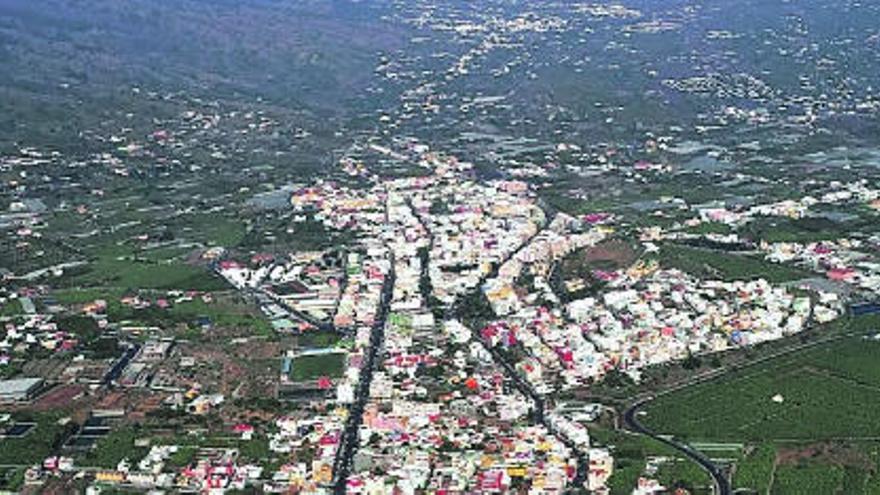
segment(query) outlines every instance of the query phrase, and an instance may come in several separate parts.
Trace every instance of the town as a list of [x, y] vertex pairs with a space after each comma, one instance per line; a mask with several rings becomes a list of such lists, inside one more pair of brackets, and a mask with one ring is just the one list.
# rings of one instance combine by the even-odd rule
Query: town
[[15, 0], [0, 8], [0, 362], [0, 493], [72, 493], [517, 494], [682, 495], [875, 493], [880, 487], [877, 353], [880, 345], [880, 173], [877, 5], [853, 0], [659, 2], [421, 1], [186, 2], [181, 3]]

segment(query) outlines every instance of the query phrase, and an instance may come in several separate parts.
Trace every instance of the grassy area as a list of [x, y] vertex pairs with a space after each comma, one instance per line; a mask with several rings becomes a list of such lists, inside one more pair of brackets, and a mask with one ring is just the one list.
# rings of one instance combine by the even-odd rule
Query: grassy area
[[11, 492], [18, 492], [24, 484], [24, 478], [26, 469], [22, 467], [15, 468], [0, 468], [0, 490], [3, 490]]
[[298, 357], [294, 359], [290, 373], [290, 379], [294, 382], [299, 382], [313, 380], [323, 376], [334, 378], [341, 376], [344, 370], [346, 355], [339, 353], [333, 353], [331, 354], [308, 355]]
[[17, 299], [8, 301], [0, 307], [0, 317], [10, 317], [18, 315], [22, 313], [22, 308], [20, 303]]
[[748, 453], [737, 466], [733, 481], [734, 487], [754, 490], [760, 493], [766, 493], [770, 485], [772, 479], [776, 455], [776, 449], [772, 444], [766, 443], [758, 446]]
[[259, 251], [282, 252], [318, 250], [346, 244], [352, 241], [356, 237], [351, 231], [339, 231], [326, 228], [320, 221], [309, 219], [303, 222], [293, 223], [286, 217], [261, 219], [250, 227], [238, 244], [238, 248], [244, 251]]
[[197, 447], [188, 445], [184, 446], [180, 446], [177, 451], [168, 458], [168, 462], [169, 466], [179, 469], [188, 465], [194, 461], [197, 451], [198, 451]]
[[91, 289], [69, 289], [57, 290], [52, 293], [53, 297], [61, 304], [67, 305], [82, 304], [94, 301], [98, 299], [103, 299], [107, 301], [108, 305], [108, 309], [112, 309], [114, 303], [118, 305], [118, 299], [123, 295], [124, 291], [118, 288], [93, 288]]
[[0, 464], [17, 465], [29, 465], [41, 462], [63, 442], [68, 429], [58, 423], [59, 414], [41, 414], [35, 415], [23, 414], [17, 414], [12, 417], [21, 421], [36, 422], [37, 426], [21, 438], [8, 438], [0, 439]]
[[341, 338], [339, 334], [335, 332], [309, 332], [296, 336], [297, 345], [304, 349], [319, 348], [327, 348], [336, 346], [340, 342]]
[[134, 464], [146, 455], [147, 449], [134, 446], [135, 440], [142, 434], [133, 428], [122, 428], [113, 431], [109, 434], [98, 441], [94, 449], [90, 450], [82, 459], [81, 464], [87, 466], [106, 468], [115, 468], [122, 459], [127, 459]]
[[[764, 442], [780, 439], [796, 439], [808, 441], [841, 438], [880, 436], [880, 418], [874, 412], [880, 400], [880, 366], [875, 359], [880, 350], [880, 342], [869, 340], [856, 336], [763, 363], [721, 379], [692, 387], [660, 398], [648, 407], [645, 422], [657, 431], [691, 440]], [[869, 328], [876, 319], [861, 319], [861, 324]], [[782, 404], [772, 400], [777, 394], [783, 396]]]
[[171, 317], [176, 320], [190, 322], [198, 318], [205, 317], [209, 318], [213, 325], [225, 328], [251, 328], [254, 334], [267, 336], [272, 334], [272, 327], [263, 315], [252, 310], [246, 305], [225, 301], [216, 301], [209, 304], [200, 299], [194, 300], [172, 306], [168, 311]]
[[158, 437], [154, 438], [156, 444], [175, 445], [179, 447], [178, 451], [169, 458], [169, 464], [175, 467], [182, 467], [193, 461], [197, 456], [199, 449], [212, 448], [235, 448], [239, 450], [240, 457], [243, 461], [264, 464], [272, 459], [274, 455], [269, 448], [269, 439], [264, 435], [256, 435], [250, 440], [243, 440], [238, 437], [231, 436], [201, 435], [178, 435], [174, 436]]
[[167, 227], [183, 234], [185, 240], [198, 242], [208, 245], [230, 247], [237, 246], [245, 237], [245, 226], [240, 220], [231, 218], [218, 214], [193, 214], [179, 217], [170, 222]]
[[[270, 322], [260, 313], [243, 302], [225, 295], [215, 293], [213, 302], [207, 303], [197, 297], [192, 300], [175, 304], [165, 310], [154, 306], [146, 309], [134, 309], [121, 304], [120, 299], [126, 291], [111, 287], [79, 290], [62, 290], [52, 293], [59, 303], [70, 305], [81, 304], [103, 298], [107, 303], [107, 315], [114, 320], [138, 321], [147, 324], [158, 324], [166, 326], [172, 326], [179, 323], [194, 325], [197, 319], [207, 318], [212, 325], [224, 328], [249, 329], [256, 335], [271, 336], [273, 332]], [[162, 293], [154, 294], [148, 291], [143, 296], [149, 298], [158, 298]]]
[[72, 287], [116, 287], [130, 289], [170, 289], [211, 291], [224, 289], [228, 287], [225, 281], [211, 272], [207, 268], [188, 265], [184, 263], [174, 261], [168, 262], [138, 261], [107, 256], [99, 258], [89, 265], [89, 270], [66, 279], [62, 279], [65, 286]]
[[814, 443], [764, 443], [751, 450], [737, 465], [732, 481], [734, 489], [759, 494], [823, 494], [827, 493], [872, 495], [880, 493], [880, 446], [876, 441], [856, 442], [833, 441]]
[[756, 240], [764, 240], [768, 242], [813, 242], [843, 238], [859, 231], [872, 232], [876, 230], [875, 218], [861, 218], [844, 222], [840, 222], [821, 217], [809, 217], [798, 219], [774, 218], [759, 219], [745, 227], [745, 235]]
[[694, 227], [690, 227], [686, 229], [686, 232], [693, 234], [700, 235], [714, 234], [725, 235], [730, 234], [734, 230], [726, 224], [718, 222], [703, 222]]
[[841, 467], [832, 465], [806, 462], [795, 465], [788, 465], [778, 466], [775, 473], [773, 484], [770, 491], [771, 495], [787, 495], [791, 494], [816, 495], [823, 495], [839, 493], [843, 483], [844, 471]]
[[719, 279], [728, 281], [741, 280], [751, 280], [763, 278], [772, 283], [780, 283], [803, 279], [812, 276], [809, 272], [785, 265], [773, 263], [757, 257], [709, 250], [669, 245], [664, 245], [657, 257], [662, 268], [675, 268], [701, 278]]
[[[613, 271], [627, 268], [637, 260], [640, 254], [634, 246], [628, 242], [618, 239], [614, 239], [603, 242], [591, 247], [580, 249], [564, 258], [551, 278], [551, 282], [564, 301], [577, 299], [591, 295], [600, 290], [606, 283], [595, 276], [594, 271]], [[575, 283], [569, 286], [565, 283]]]
[[671, 490], [682, 489], [693, 495], [702, 494], [708, 495], [712, 493], [711, 484], [707, 474], [699, 465], [688, 459], [682, 459], [678, 458], [671, 461], [665, 462], [661, 464], [655, 476], [661, 484]]

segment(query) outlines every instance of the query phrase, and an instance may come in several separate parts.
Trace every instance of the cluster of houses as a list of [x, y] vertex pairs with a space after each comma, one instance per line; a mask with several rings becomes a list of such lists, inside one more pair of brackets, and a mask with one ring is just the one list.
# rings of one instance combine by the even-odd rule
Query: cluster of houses
[[[452, 304], [459, 297], [477, 288], [494, 267], [503, 263], [509, 256], [538, 232], [545, 219], [544, 213], [530, 196], [524, 182], [512, 181], [500, 181], [484, 184], [447, 178], [437, 183], [422, 195], [419, 202], [414, 202], [433, 238], [430, 256], [431, 263], [429, 271], [434, 297], [445, 304]], [[432, 208], [440, 212], [432, 213]]]
[[81, 340], [78, 336], [58, 323], [52, 315], [32, 314], [19, 319], [4, 323], [2, 338], [0, 342], [0, 368], [11, 365], [14, 359], [25, 359], [29, 356], [39, 352], [46, 352], [53, 353], [58, 352], [73, 351]]
[[382, 289], [390, 269], [387, 249], [382, 246], [367, 247], [363, 253], [353, 252], [348, 254], [345, 270], [345, 285], [333, 321], [335, 326], [342, 329], [351, 328], [359, 325], [370, 326], [376, 322], [377, 312], [382, 295]]
[[619, 370], [630, 374], [637, 379], [641, 368], [704, 353], [715, 352], [775, 339], [803, 331], [811, 320], [827, 322], [841, 315], [841, 301], [834, 293], [823, 293], [817, 302], [784, 287], [772, 285], [764, 280], [728, 282], [701, 280], [676, 270], [662, 270], [655, 266], [655, 270], [621, 273], [601, 296], [572, 301], [563, 308], [531, 307], [486, 326], [480, 336], [493, 347], [523, 349], [525, 357], [516, 365], [521, 373], [538, 389], [546, 392], [583, 386], [599, 380], [612, 370]]
[[861, 291], [875, 297], [880, 294], [880, 262], [874, 254], [880, 246], [880, 237], [875, 235], [868, 239], [842, 239], [805, 243], [774, 243], [761, 246], [767, 259], [781, 263], [792, 263], [806, 267], [813, 271], [824, 274], [828, 280], [841, 286], [841, 292]]
[[[323, 400], [324, 407], [307, 415], [278, 418], [276, 432], [270, 434], [270, 448], [290, 459], [271, 476], [273, 487], [285, 486], [303, 493], [326, 493], [340, 465], [351, 465], [345, 481], [347, 492], [369, 494], [435, 492], [504, 493], [522, 488], [545, 493], [565, 493], [577, 482], [601, 494], [612, 472], [613, 460], [607, 450], [591, 448], [588, 431], [582, 423], [554, 414], [548, 422], [535, 422], [535, 402], [514, 385], [478, 337], [479, 331], [453, 319], [437, 320], [443, 312], [487, 282], [511, 284], [525, 266], [546, 277], [548, 265], [573, 250], [600, 241], [608, 231], [572, 232], [573, 219], [562, 217], [545, 230], [546, 218], [525, 183], [514, 181], [477, 182], [470, 177], [471, 165], [422, 150], [417, 161], [435, 172], [430, 176], [382, 181], [358, 190], [325, 181], [293, 192], [291, 202], [298, 222], [320, 221], [325, 229], [353, 231], [358, 236], [332, 264], [325, 263], [329, 252], [290, 255], [289, 261], [247, 267], [220, 261], [220, 274], [243, 291], [259, 290], [290, 319], [329, 321], [336, 330], [349, 332], [354, 338], [342, 377], [334, 383], [336, 401]], [[345, 428], [358, 403], [364, 403], [354, 439]], [[302, 305], [303, 301], [326, 298], [326, 317]], [[298, 299], [278, 289], [300, 283], [308, 296]], [[356, 442], [352, 459], [343, 459], [345, 442]], [[372, 352], [378, 352], [374, 369], [364, 368]], [[381, 348], [374, 349], [377, 327], [381, 327]], [[361, 395], [365, 379], [370, 380], [366, 398]], [[589, 462], [579, 454], [590, 452]]]
[[815, 196], [809, 195], [794, 199], [789, 199], [763, 204], [759, 204], [743, 208], [729, 208], [722, 205], [698, 208], [698, 219], [702, 221], [722, 223], [733, 226], [741, 226], [762, 217], [784, 217], [797, 219], [820, 213], [821, 207], [852, 205], [877, 210], [880, 206], [880, 189], [871, 188], [866, 180], [848, 183], [833, 182], [828, 185], [826, 192]]
[[[480, 287], [491, 273], [538, 233], [545, 219], [524, 184], [504, 181], [480, 185], [460, 173], [469, 166], [431, 156], [436, 173], [426, 178], [402, 179], [385, 184], [386, 215], [384, 239], [394, 261], [394, 282], [379, 364], [371, 376], [369, 394], [357, 435], [358, 444], [346, 485], [348, 493], [381, 494], [386, 493], [451, 492], [505, 493], [520, 487], [544, 493], [565, 493], [577, 479], [578, 455], [556, 432], [567, 428], [567, 438], [577, 438], [577, 449], [590, 450], [588, 433], [582, 425], [567, 424], [563, 417], [554, 421], [555, 430], [530, 419], [536, 405], [515, 387], [487, 350], [474, 336], [476, 331], [455, 320], [436, 321], [430, 305], [454, 305], [458, 298]], [[596, 449], [596, 462], [580, 482], [601, 491], [612, 471], [607, 450]]]
[[[550, 284], [550, 275], [554, 264], [577, 250], [600, 243], [611, 232], [610, 228], [600, 227], [584, 232], [573, 232], [572, 227], [576, 225], [580, 227], [582, 222], [564, 214], [559, 214], [553, 220], [550, 225], [539, 233], [527, 244], [499, 268], [497, 276], [488, 280], [483, 286], [483, 290], [496, 315], [503, 316], [514, 314], [526, 307], [535, 305], [539, 300], [554, 302], [558, 302], [558, 298]], [[518, 282], [527, 274], [531, 279], [529, 290], [517, 290]]]
[[398, 319], [387, 324], [384, 358], [372, 380], [369, 400], [361, 422], [358, 450], [353, 460], [354, 468], [347, 485], [349, 493], [379, 494], [392, 492], [417, 493], [424, 490], [453, 492], [506, 493], [520, 485], [548, 493], [564, 493], [575, 476], [576, 462], [574, 453], [544, 426], [530, 421], [528, 416], [534, 407], [531, 401], [511, 386], [486, 350], [476, 342], [464, 337], [472, 332], [460, 323], [451, 320], [439, 331], [416, 330], [407, 319]]
[[[705, 280], [649, 262], [601, 273], [605, 289], [589, 297], [562, 302], [550, 280], [555, 265], [574, 252], [600, 243], [614, 233], [608, 214], [574, 218], [560, 213], [548, 218], [525, 183], [513, 180], [474, 181], [470, 165], [424, 151], [418, 160], [435, 172], [428, 176], [380, 181], [359, 190], [324, 181], [291, 193], [296, 222], [320, 222], [324, 228], [354, 232], [357, 237], [349, 245], [241, 264], [220, 260], [219, 272], [242, 292], [259, 294], [267, 312], [292, 324], [275, 328], [307, 330], [320, 324], [353, 336], [340, 379], [325, 383], [331, 392], [299, 412], [278, 418], [268, 433], [270, 450], [286, 460], [272, 472], [258, 473], [255, 466], [239, 466], [233, 458], [192, 462], [172, 479], [194, 489], [232, 488], [258, 482], [267, 492], [329, 493], [345, 465], [344, 482], [348, 493], [367, 494], [437, 492], [505, 493], [520, 490], [541, 493], [565, 493], [580, 487], [606, 494], [615, 463], [610, 450], [593, 446], [588, 429], [594, 417], [577, 408], [545, 409], [557, 392], [589, 385], [616, 369], [637, 378], [643, 367], [779, 338], [805, 330], [812, 321], [829, 322], [842, 314], [842, 299], [833, 292], [819, 291], [813, 295], [762, 280], [728, 282]], [[858, 253], [867, 241], [842, 241], [767, 251], [774, 261], [809, 263], [832, 270], [845, 263], [871, 272]], [[456, 319], [454, 308], [475, 291], [483, 292], [494, 314], [485, 325]], [[799, 216], [807, 213], [795, 202], [766, 206], [752, 214]], [[196, 393], [181, 404], [188, 408], [201, 400], [209, 411], [214, 395]], [[646, 475], [635, 490], [656, 491], [660, 484]], [[726, 222], [726, 214], [706, 212], [703, 221]], [[870, 276], [859, 273], [850, 279], [863, 285]]]
[[280, 466], [276, 472], [272, 474], [272, 486], [284, 493], [292, 491], [303, 493], [322, 493], [333, 480], [333, 469], [343, 430], [347, 411], [341, 406], [327, 413], [300, 417], [284, 416], [274, 421], [278, 431], [269, 435], [270, 451], [288, 456], [289, 461]]
[[[261, 478], [263, 469], [259, 466], [251, 464], [242, 464], [238, 462], [239, 453], [238, 449], [194, 449], [192, 457], [183, 468], [177, 468], [169, 461], [180, 451], [189, 447], [159, 445], [152, 446], [148, 454], [134, 466], [128, 459], [123, 459], [114, 470], [103, 470], [95, 473], [94, 478], [99, 486], [123, 486], [140, 490], [167, 489], [205, 493], [225, 493], [229, 490], [242, 490], [255, 481]], [[99, 488], [90, 487], [91, 493], [100, 493]]]

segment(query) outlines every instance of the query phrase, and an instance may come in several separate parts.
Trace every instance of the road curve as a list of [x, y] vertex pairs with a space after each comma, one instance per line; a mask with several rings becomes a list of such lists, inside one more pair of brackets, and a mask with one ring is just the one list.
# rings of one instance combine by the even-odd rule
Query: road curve
[[723, 472], [706, 456], [688, 445], [678, 442], [670, 438], [660, 436], [640, 423], [637, 418], [637, 414], [642, 407], [654, 399], [650, 397], [641, 400], [631, 405], [624, 413], [623, 417], [626, 428], [632, 432], [648, 436], [677, 450], [701, 466], [713, 479], [716, 495], [733, 495], [730, 484]]

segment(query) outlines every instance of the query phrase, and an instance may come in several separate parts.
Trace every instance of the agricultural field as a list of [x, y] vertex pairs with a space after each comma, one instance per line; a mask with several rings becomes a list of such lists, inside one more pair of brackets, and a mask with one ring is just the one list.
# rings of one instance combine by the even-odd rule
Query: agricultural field
[[94, 448], [84, 454], [80, 460], [84, 465], [97, 467], [114, 468], [122, 459], [127, 459], [131, 462], [137, 462], [145, 456], [149, 449], [145, 447], [136, 447], [135, 442], [139, 439], [152, 439], [152, 444], [174, 444], [179, 446], [179, 450], [168, 459], [170, 464], [181, 467], [186, 466], [198, 456], [200, 449], [238, 448], [243, 459], [255, 462], [265, 462], [270, 456], [267, 437], [258, 436], [250, 440], [243, 440], [237, 437], [193, 435], [160, 436], [149, 427], [121, 427], [99, 441]]
[[772, 443], [764, 443], [754, 447], [745, 455], [737, 465], [733, 479], [733, 485], [738, 488], [749, 489], [754, 490], [760, 493], [765, 493], [769, 487], [773, 477], [773, 470], [776, 458], [776, 449]]
[[695, 386], [658, 399], [647, 408], [646, 423], [657, 431], [672, 434], [684, 439], [723, 441], [818, 440], [848, 437], [880, 437], [880, 418], [873, 412], [880, 398], [880, 373], [875, 358], [880, 349], [880, 342], [854, 336], [835, 343], [788, 356], [731, 375], [723, 379]]
[[21, 467], [0, 468], [0, 490], [5, 490], [11, 492], [16, 492], [21, 488], [24, 483], [25, 468]]
[[785, 495], [794, 493], [803, 494], [826, 494], [841, 493], [844, 471], [837, 466], [818, 464], [807, 463], [791, 466], [777, 466], [774, 479], [770, 492], [773, 495]]
[[843, 238], [847, 237], [856, 232], [868, 232], [876, 229], [876, 219], [867, 217], [855, 216], [846, 220], [837, 221], [824, 217], [819, 216], [797, 219], [764, 219], [748, 224], [742, 233], [756, 241], [762, 240], [770, 243], [781, 242], [813, 242]]
[[192, 290], [220, 290], [228, 287], [225, 282], [206, 268], [189, 265], [178, 261], [157, 261], [142, 259], [121, 259], [117, 257], [103, 257], [96, 260], [88, 269], [64, 278], [59, 285], [70, 287], [115, 287], [131, 289], [169, 289]]
[[721, 379], [694, 386], [659, 398], [647, 407], [643, 423], [662, 434], [669, 434], [698, 446], [698, 442], [729, 442], [746, 441], [749, 445], [735, 462], [732, 479], [733, 487], [764, 494], [880, 493], [880, 453], [876, 440], [880, 435], [880, 421], [876, 414], [876, 406], [880, 401], [880, 366], [876, 359], [880, 349], [880, 340], [875, 339], [873, 330], [879, 329], [880, 318], [873, 316], [844, 320], [841, 329], [852, 333], [837, 340], [743, 369]]
[[880, 465], [877, 458], [878, 443], [872, 442], [826, 442], [806, 444], [766, 443], [748, 453], [735, 469], [732, 482], [735, 489], [750, 493], [771, 494], [867, 494], [876, 494], [880, 484]]
[[81, 460], [84, 465], [108, 469], [115, 468], [122, 459], [127, 459], [131, 462], [138, 462], [147, 454], [147, 449], [142, 447], [136, 447], [135, 442], [143, 433], [134, 428], [119, 428], [99, 440], [93, 449], [88, 451]]
[[[154, 305], [148, 308], [139, 309], [122, 305], [120, 300], [128, 291], [118, 288], [111, 287], [79, 290], [68, 289], [56, 291], [52, 294], [60, 304], [75, 306], [101, 299], [107, 301], [107, 316], [114, 320], [168, 327], [183, 325], [189, 327], [200, 326], [200, 322], [206, 322], [213, 326], [237, 330], [246, 330], [251, 334], [269, 337], [274, 336], [270, 323], [257, 309], [243, 301], [236, 295], [225, 292], [212, 292], [210, 304], [199, 297], [173, 304], [167, 308], [161, 308]], [[148, 290], [136, 292], [141, 297], [153, 300], [166, 297], [165, 292]]]

